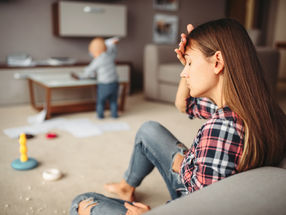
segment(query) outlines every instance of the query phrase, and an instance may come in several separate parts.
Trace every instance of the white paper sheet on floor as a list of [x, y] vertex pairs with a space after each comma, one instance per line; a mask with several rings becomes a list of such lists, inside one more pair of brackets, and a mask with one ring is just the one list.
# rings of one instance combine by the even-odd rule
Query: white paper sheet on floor
[[13, 128], [4, 129], [3, 132], [11, 138], [16, 138], [22, 133], [27, 133], [36, 135], [41, 133], [45, 133], [53, 129], [58, 129], [66, 131], [72, 134], [74, 137], [81, 138], [99, 135], [107, 131], [112, 131], [129, 130], [130, 128], [128, 124], [124, 122], [104, 122], [96, 123], [86, 118], [72, 119], [56, 118], [58, 119], [54, 119], [46, 120], [41, 123], [36, 123], [25, 126]]

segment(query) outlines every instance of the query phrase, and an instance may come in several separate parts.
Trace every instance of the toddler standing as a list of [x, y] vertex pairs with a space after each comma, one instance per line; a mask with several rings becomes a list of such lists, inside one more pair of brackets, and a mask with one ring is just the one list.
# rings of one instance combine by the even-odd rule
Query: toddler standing
[[84, 69], [83, 78], [96, 77], [97, 81], [97, 94], [96, 109], [97, 115], [100, 119], [104, 118], [104, 109], [106, 101], [109, 101], [111, 114], [113, 118], [118, 118], [118, 111], [117, 102], [119, 85], [118, 82], [118, 75], [116, 71], [115, 59], [117, 51], [116, 44], [118, 42], [118, 38], [112, 38], [105, 40], [102, 38], [95, 38], [90, 42], [89, 47], [89, 51], [93, 58], [90, 64]]

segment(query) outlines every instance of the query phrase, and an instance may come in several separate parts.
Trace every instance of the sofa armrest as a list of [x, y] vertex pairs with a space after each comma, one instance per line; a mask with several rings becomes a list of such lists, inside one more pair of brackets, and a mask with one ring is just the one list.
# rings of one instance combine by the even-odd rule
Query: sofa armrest
[[143, 68], [144, 69], [143, 76], [143, 80], [144, 94], [145, 98], [154, 99], [158, 98], [158, 82], [157, 77], [158, 77], [159, 57], [157, 46], [150, 44], [145, 46], [143, 63], [144, 63]]
[[153, 99], [158, 99], [159, 95], [158, 76], [159, 66], [162, 64], [167, 63], [178, 62], [176, 55], [174, 51], [175, 47], [174, 45], [163, 45], [149, 44], [145, 46], [144, 53], [144, 66], [143, 64], [144, 71], [143, 76], [144, 74], [144, 94], [146, 98]]
[[231, 176], [187, 196], [173, 201], [165, 205], [153, 209], [145, 215], [157, 215], [162, 214], [167, 215], [179, 214], [181, 215], [188, 214], [197, 215], [195, 214], [204, 215], [215, 214], [219, 215], [240, 214], [240, 215], [257, 214], [261, 215], [266, 214], [271, 214], [280, 215], [285, 214], [286, 190], [285, 181], [286, 183], [286, 170], [281, 168], [271, 167], [264, 167], [252, 170], [251, 170]]

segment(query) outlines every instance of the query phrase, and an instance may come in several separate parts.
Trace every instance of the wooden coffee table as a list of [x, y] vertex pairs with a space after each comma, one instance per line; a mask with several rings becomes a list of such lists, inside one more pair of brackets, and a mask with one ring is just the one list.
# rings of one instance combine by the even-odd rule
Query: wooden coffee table
[[[71, 77], [70, 73], [60, 73], [58, 74], [32, 74], [27, 77], [29, 86], [30, 100], [32, 107], [40, 111], [45, 108], [47, 112], [46, 119], [51, 118], [52, 114], [66, 113], [95, 110], [96, 101], [82, 101], [70, 103], [54, 104], [52, 102], [52, 93], [58, 89], [64, 89], [68, 90], [72, 88], [93, 88], [96, 90], [97, 81], [93, 79], [77, 80]], [[122, 88], [121, 93], [119, 96], [119, 101], [118, 108], [121, 112], [124, 110], [126, 95], [129, 82], [126, 77], [130, 77], [125, 75], [123, 78], [119, 74], [119, 83]], [[36, 103], [34, 93], [34, 85], [37, 85], [45, 89], [45, 102], [40, 105]]]

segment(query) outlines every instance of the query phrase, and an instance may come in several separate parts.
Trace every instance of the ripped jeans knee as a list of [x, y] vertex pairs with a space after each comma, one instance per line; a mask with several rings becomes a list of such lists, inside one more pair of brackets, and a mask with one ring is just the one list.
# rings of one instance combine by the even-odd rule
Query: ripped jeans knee
[[125, 201], [118, 199], [110, 198], [105, 196], [101, 194], [91, 192], [89, 193], [85, 193], [77, 196], [72, 202], [72, 203], [70, 211], [70, 215], [78, 215], [78, 213], [79, 205], [82, 204], [84, 208], [92, 207], [90, 209], [90, 215], [94, 215], [98, 214], [105, 215], [116, 215], [125, 214], [126, 212], [126, 208], [124, 207], [124, 203]]
[[85, 208], [86, 208], [95, 203], [96, 203], [98, 202], [94, 199], [94, 195], [91, 193], [86, 193], [84, 194], [78, 195], [72, 202], [72, 204], [70, 212], [71, 215], [78, 215], [78, 212], [79, 206], [82, 202], [86, 202]]

